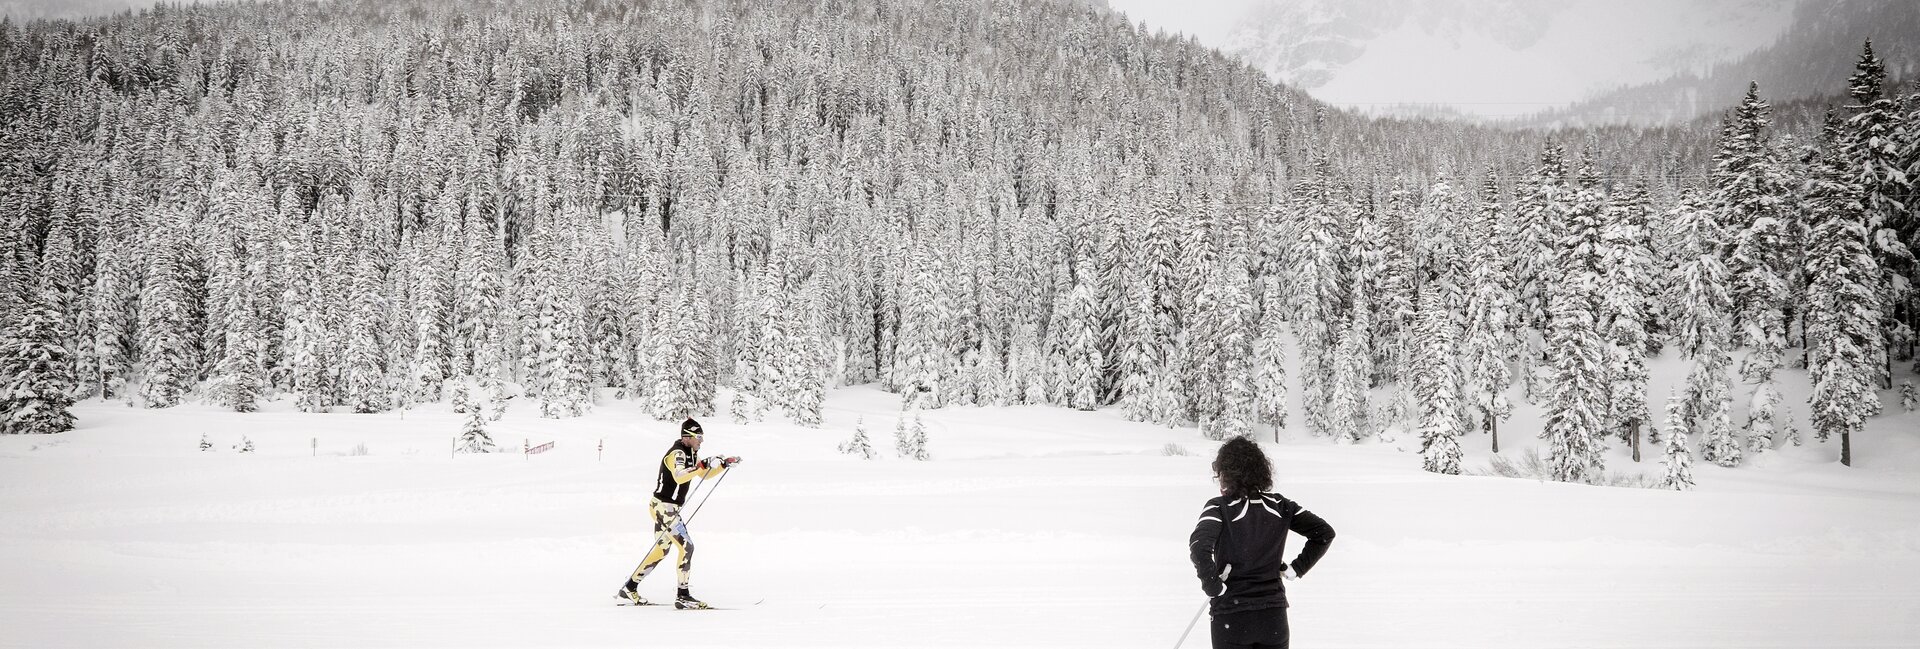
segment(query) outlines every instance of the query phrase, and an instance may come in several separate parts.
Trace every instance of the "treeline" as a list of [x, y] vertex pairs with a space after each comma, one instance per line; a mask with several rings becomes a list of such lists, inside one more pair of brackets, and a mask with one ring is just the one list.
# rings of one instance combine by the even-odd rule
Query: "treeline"
[[[1564, 480], [1590, 480], [1602, 446], [1646, 424], [1645, 357], [1675, 345], [1699, 366], [1679, 423], [1716, 462], [1775, 441], [1768, 415], [1732, 426], [1731, 354], [1747, 348], [1739, 375], [1759, 391], [1788, 363], [1815, 369], [1814, 425], [1820, 436], [1856, 432], [1892, 361], [1912, 354], [1912, 188], [1916, 99], [1889, 95], [1871, 52], [1827, 131], [1777, 135], [1756, 95], [1717, 134], [1682, 129], [1504, 132], [1444, 123], [1365, 119], [1327, 109], [1194, 42], [1156, 35], [1102, 9], [1046, 0], [976, 2], [675, 0], [493, 3], [276, 3], [175, 7], [82, 22], [0, 23], [0, 294], [7, 431], [52, 432], [71, 426], [70, 400], [98, 396], [158, 408], [197, 398], [245, 411], [280, 397], [307, 411], [376, 412], [418, 402], [499, 403], [516, 393], [547, 417], [578, 415], [600, 398], [636, 399], [660, 417], [711, 414], [725, 385], [736, 417], [784, 416], [816, 424], [826, 388], [876, 381], [912, 407], [1028, 403], [1120, 408], [1135, 420], [1200, 427], [1214, 438], [1288, 424], [1358, 440], [1402, 418], [1420, 421], [1429, 469], [1457, 472], [1459, 435], [1504, 417], [1509, 383], [1553, 412], [1547, 431]], [[1417, 393], [1417, 408], [1379, 413], [1368, 395], [1384, 387]], [[1288, 389], [1301, 390], [1305, 421], [1287, 421]]]

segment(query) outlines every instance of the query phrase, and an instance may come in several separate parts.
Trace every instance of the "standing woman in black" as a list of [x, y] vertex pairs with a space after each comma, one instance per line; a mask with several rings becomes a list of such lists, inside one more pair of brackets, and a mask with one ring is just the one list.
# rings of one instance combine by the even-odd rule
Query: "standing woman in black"
[[[1303, 577], [1327, 551], [1336, 533], [1325, 520], [1278, 494], [1272, 492], [1272, 465], [1257, 444], [1241, 436], [1223, 443], [1212, 466], [1222, 496], [1208, 501], [1190, 538], [1190, 555], [1204, 591], [1210, 599], [1212, 645], [1217, 649], [1286, 649], [1289, 637], [1284, 582]], [[1281, 560], [1289, 529], [1308, 539], [1291, 564]]]

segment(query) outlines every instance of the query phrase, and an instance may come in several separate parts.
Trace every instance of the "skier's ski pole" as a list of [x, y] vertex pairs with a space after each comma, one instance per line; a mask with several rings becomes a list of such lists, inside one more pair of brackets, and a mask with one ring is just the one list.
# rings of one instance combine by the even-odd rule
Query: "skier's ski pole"
[[724, 480], [726, 476], [730, 473], [730, 466], [727, 469], [723, 470], [719, 478], [715, 479], [715, 485], [709, 488], [707, 493], [688, 515], [684, 519], [686, 523], [690, 523], [707, 501], [710, 500], [712, 494]]
[[1194, 616], [1176, 643], [1175, 648], [1176, 649], [1183, 645], [1188, 636], [1200, 617], [1207, 609], [1207, 603], [1203, 602], [1199, 610], [1197, 610]]

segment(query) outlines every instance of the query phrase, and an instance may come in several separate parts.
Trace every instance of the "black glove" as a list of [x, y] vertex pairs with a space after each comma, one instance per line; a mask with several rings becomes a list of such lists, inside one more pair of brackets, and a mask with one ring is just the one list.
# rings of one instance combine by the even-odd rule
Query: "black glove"
[[1224, 594], [1225, 590], [1225, 585], [1223, 581], [1219, 579], [1202, 579], [1201, 583], [1204, 593], [1210, 598], [1217, 597]]

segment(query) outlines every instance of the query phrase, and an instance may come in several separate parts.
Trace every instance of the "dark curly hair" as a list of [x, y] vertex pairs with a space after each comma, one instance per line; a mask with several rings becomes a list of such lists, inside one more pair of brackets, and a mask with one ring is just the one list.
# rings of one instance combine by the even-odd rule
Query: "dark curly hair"
[[1235, 437], [1222, 444], [1212, 465], [1212, 469], [1220, 482], [1226, 495], [1241, 497], [1250, 497], [1269, 490], [1273, 484], [1271, 463], [1257, 444], [1245, 437]]

